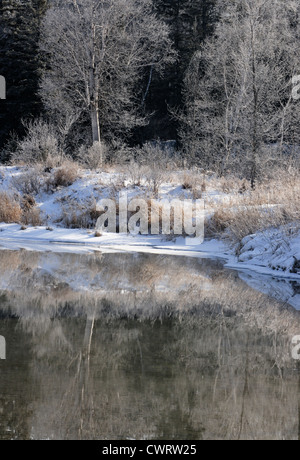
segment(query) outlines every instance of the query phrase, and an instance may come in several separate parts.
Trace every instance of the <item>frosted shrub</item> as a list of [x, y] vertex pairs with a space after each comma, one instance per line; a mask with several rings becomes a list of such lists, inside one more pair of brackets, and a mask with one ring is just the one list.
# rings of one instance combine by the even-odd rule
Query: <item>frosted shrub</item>
[[15, 188], [22, 194], [32, 195], [36, 195], [44, 188], [46, 175], [40, 166], [35, 167], [23, 172], [19, 175], [13, 178], [12, 183]]
[[25, 126], [27, 133], [24, 139], [18, 142], [18, 146], [16, 150], [12, 155], [11, 159], [13, 163], [29, 165], [40, 163], [50, 168], [57, 166], [61, 163], [63, 155], [59, 147], [59, 144], [53, 128], [47, 123], [40, 119], [28, 122]]
[[102, 166], [105, 161], [107, 157], [108, 149], [106, 145], [102, 142], [95, 142], [91, 147], [81, 146], [78, 153], [78, 160], [82, 163], [89, 169], [94, 170], [98, 169]]
[[158, 143], [155, 144], [150, 142], [146, 142], [141, 148], [137, 150], [136, 154], [137, 162], [143, 167], [143, 171], [147, 185], [148, 185], [155, 196], [158, 194], [160, 185], [166, 180], [167, 175], [167, 171], [170, 167], [172, 163], [170, 156], [162, 149]]

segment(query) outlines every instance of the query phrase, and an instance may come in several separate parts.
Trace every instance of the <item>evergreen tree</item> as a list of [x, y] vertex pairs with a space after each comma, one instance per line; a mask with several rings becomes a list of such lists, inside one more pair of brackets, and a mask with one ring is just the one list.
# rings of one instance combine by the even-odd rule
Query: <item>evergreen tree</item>
[[145, 102], [146, 109], [155, 113], [149, 125], [138, 132], [138, 141], [142, 143], [146, 139], [150, 139], [159, 137], [162, 139], [177, 139], [177, 123], [170, 114], [168, 108], [171, 107], [180, 107], [182, 104], [182, 91], [184, 75], [189, 64], [190, 60], [194, 53], [202, 44], [205, 39], [213, 32], [217, 19], [216, 0], [154, 0], [154, 4], [156, 8], [158, 16], [166, 21], [170, 28], [175, 50], [178, 52], [178, 58], [176, 62], [168, 66], [162, 78], [154, 73], [152, 74], [150, 68], [145, 80], [144, 85], [147, 89], [150, 74], [151, 83]]
[[40, 23], [48, 5], [48, 0], [0, 0], [0, 74], [6, 78], [7, 90], [6, 100], [0, 101], [0, 147], [2, 147], [11, 132], [15, 132], [22, 136], [22, 127], [21, 120], [24, 118], [34, 117], [41, 111], [41, 104], [38, 95], [38, 84], [41, 65], [41, 57], [39, 53], [39, 43]]

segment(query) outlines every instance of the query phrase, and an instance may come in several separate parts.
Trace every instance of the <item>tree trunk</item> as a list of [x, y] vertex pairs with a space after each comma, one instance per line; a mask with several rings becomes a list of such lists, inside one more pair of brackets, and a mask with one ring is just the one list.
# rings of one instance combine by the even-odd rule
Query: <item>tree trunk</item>
[[99, 116], [99, 111], [93, 106], [92, 105], [91, 111], [91, 115], [92, 133], [93, 145], [99, 149], [100, 163], [101, 166], [103, 163], [103, 153], [101, 143], [100, 127]]
[[97, 108], [93, 107], [92, 106], [91, 113], [92, 133], [93, 144], [94, 143], [99, 143], [101, 142], [100, 131], [99, 114]]
[[250, 180], [251, 178], [251, 188], [255, 189], [257, 174], [257, 165], [258, 143], [258, 124], [257, 126], [258, 118], [257, 120], [258, 112], [258, 92], [256, 82], [256, 61], [255, 52], [254, 31], [254, 27], [252, 23], [251, 28], [252, 62], [252, 79], [253, 101], [253, 108], [252, 121], [253, 125], [252, 132], [252, 154]]
[[93, 48], [92, 59], [89, 78], [90, 82], [91, 106], [91, 115], [92, 133], [93, 145], [99, 149], [100, 162], [101, 166], [103, 162], [103, 157], [101, 143], [100, 121], [99, 118], [99, 81], [97, 77], [96, 70], [96, 51], [97, 47], [96, 32], [96, 28], [94, 22], [94, 11], [93, 13], [92, 35], [93, 39]]

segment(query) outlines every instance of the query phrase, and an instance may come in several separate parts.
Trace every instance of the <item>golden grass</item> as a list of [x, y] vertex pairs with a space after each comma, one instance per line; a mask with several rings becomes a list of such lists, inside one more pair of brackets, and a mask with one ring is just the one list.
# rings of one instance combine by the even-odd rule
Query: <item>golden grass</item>
[[55, 171], [51, 180], [51, 184], [54, 188], [61, 187], [67, 187], [73, 184], [77, 179], [79, 175], [78, 171], [78, 167], [76, 163], [70, 162], [65, 162], [62, 166]]
[[11, 223], [17, 223], [21, 221], [22, 214], [22, 210], [20, 205], [13, 196], [12, 196], [5, 192], [0, 192], [0, 222]]
[[256, 190], [247, 190], [242, 193], [233, 193], [229, 198], [225, 197], [220, 202], [216, 203], [211, 199], [206, 202], [206, 206], [211, 208], [213, 216], [206, 221], [206, 235], [220, 235], [228, 237], [234, 243], [239, 243], [244, 237], [272, 227], [279, 227], [288, 224], [294, 232], [300, 228], [300, 179], [295, 175], [291, 175], [282, 173], [282, 176], [276, 180], [269, 181], [268, 183], [257, 186]]
[[31, 225], [35, 227], [37, 227], [43, 225], [43, 221], [41, 215], [40, 209], [36, 207], [32, 207], [32, 208], [25, 210], [23, 210], [22, 217], [22, 223], [26, 225]]
[[205, 176], [202, 174], [197, 172], [189, 171], [185, 171], [183, 177], [182, 188], [185, 190], [190, 190], [192, 194], [193, 200], [200, 199], [202, 198], [203, 191], [204, 193], [206, 189]]
[[66, 204], [62, 205], [62, 214], [61, 218], [59, 222], [63, 223], [64, 227], [69, 228], [75, 229], [82, 228], [87, 229], [94, 228], [96, 224], [98, 218], [101, 214], [97, 209], [97, 205], [96, 200], [92, 199], [84, 204], [78, 202], [75, 200], [71, 200]]

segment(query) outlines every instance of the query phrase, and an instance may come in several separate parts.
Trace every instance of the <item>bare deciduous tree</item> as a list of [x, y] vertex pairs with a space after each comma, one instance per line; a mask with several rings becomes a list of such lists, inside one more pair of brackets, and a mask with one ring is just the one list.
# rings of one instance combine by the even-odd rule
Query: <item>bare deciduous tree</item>
[[56, 2], [46, 15], [43, 26], [41, 48], [49, 54], [49, 66], [42, 79], [41, 92], [46, 107], [65, 135], [78, 120], [87, 120], [91, 127], [93, 142], [101, 145], [103, 133], [110, 136], [128, 134], [132, 128], [145, 122], [145, 118], [138, 111], [142, 104], [142, 94], [145, 89], [140, 86], [146, 71], [150, 68], [161, 73], [165, 64], [174, 60], [168, 27], [156, 17], [151, 0], [68, 0], [64, 2]]
[[293, 0], [286, 1], [276, 0], [243, 0], [236, 2], [222, 2], [222, 14], [214, 37], [208, 40], [202, 49], [195, 53], [185, 77], [185, 94], [186, 110], [183, 117], [182, 139], [187, 152], [198, 158], [203, 165], [216, 168], [222, 173], [234, 168], [250, 178], [253, 188], [259, 174], [274, 158], [275, 152], [281, 154], [293, 136], [292, 124], [295, 124], [291, 93], [292, 88], [291, 83], [293, 75], [297, 74], [300, 58], [296, 43], [298, 35], [298, 28], [296, 18], [299, 8]]

